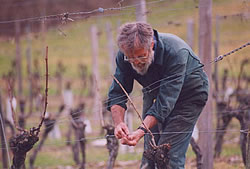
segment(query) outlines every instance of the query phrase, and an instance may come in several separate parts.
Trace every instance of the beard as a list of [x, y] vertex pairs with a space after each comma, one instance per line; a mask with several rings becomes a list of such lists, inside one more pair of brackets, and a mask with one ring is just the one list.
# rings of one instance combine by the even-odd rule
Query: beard
[[149, 53], [149, 57], [148, 55], [149, 58], [147, 62], [145, 63], [141, 63], [136, 65], [132, 63], [132, 65], [131, 63], [133, 69], [139, 74], [141, 75], [145, 75], [147, 72], [149, 67], [152, 63], [154, 59], [154, 52], [152, 49]]

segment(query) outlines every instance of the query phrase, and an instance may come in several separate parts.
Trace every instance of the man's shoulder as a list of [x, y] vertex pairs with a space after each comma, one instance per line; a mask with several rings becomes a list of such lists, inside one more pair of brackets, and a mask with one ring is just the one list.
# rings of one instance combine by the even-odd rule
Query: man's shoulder
[[173, 50], [177, 53], [179, 50], [184, 49], [191, 50], [190, 46], [182, 39], [176, 35], [169, 33], [159, 33], [159, 38], [163, 43], [166, 48], [167, 45], [167, 47], [172, 49]]
[[162, 40], [171, 41], [176, 41], [180, 40], [183, 41], [180, 37], [174, 34], [170, 33], [164, 33], [160, 32], [159, 34], [159, 38]]
[[159, 33], [159, 37], [162, 41], [166, 43], [166, 42], [169, 43], [175, 43], [183, 45], [187, 45], [185, 41], [183, 39], [176, 35], [169, 33]]

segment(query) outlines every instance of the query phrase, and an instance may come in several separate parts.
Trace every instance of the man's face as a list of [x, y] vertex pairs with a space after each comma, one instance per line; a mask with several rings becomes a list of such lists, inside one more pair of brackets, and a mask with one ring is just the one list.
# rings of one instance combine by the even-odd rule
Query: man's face
[[148, 50], [142, 49], [138, 49], [134, 51], [134, 55], [132, 56], [127, 57], [127, 62], [128, 60], [131, 64], [134, 70], [136, 70], [137, 73], [143, 75], [147, 73], [148, 69], [152, 62], [154, 57], [154, 51], [152, 49]]

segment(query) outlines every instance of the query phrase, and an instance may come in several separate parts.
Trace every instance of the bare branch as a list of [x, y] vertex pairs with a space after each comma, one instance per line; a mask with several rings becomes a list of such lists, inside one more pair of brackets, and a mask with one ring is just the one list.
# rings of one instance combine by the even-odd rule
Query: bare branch
[[143, 121], [143, 120], [136, 108], [132, 101], [130, 97], [119, 81], [117, 79], [115, 76], [111, 75], [113, 78], [118, 84], [126, 95], [130, 102], [137, 114], [143, 125], [149, 133], [151, 135], [152, 139], [153, 146], [156, 147], [156, 145], [153, 134], [152, 133], [149, 129], [145, 124]]
[[40, 131], [40, 129], [44, 121], [47, 109], [48, 101], [47, 102], [48, 94], [48, 45], [46, 48], [46, 54], [45, 58], [46, 66], [46, 79], [45, 94], [45, 101], [43, 116], [42, 114], [42, 119], [38, 127], [37, 129], [36, 127], [37, 135]]

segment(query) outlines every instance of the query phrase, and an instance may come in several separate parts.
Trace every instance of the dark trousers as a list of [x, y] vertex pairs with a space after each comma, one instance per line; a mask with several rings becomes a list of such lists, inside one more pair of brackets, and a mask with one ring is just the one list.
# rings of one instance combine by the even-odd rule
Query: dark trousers
[[[157, 146], [166, 143], [170, 143], [171, 147], [169, 154], [170, 161], [169, 162], [170, 169], [184, 169], [185, 163], [185, 156], [188, 146], [190, 142], [193, 130], [196, 122], [205, 105], [208, 98], [208, 92], [199, 92], [191, 97], [191, 98], [183, 100], [177, 102], [174, 108], [163, 124], [158, 124], [151, 129], [152, 133], [156, 133], [154, 135]], [[156, 97], [157, 93], [144, 93], [143, 100], [143, 117], [147, 111], [152, 105]], [[154, 162], [147, 159], [143, 156], [142, 158], [141, 169], [155, 169], [157, 168]], [[144, 150], [150, 149], [149, 141], [151, 138], [149, 134], [144, 135]], [[208, 88], [207, 83], [204, 83], [204, 88]]]

